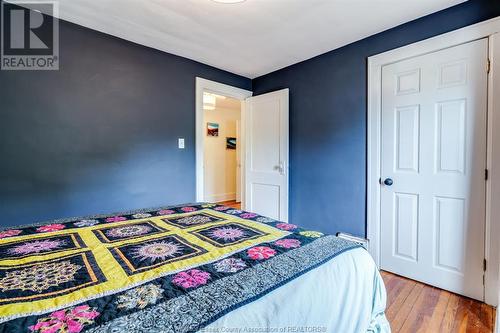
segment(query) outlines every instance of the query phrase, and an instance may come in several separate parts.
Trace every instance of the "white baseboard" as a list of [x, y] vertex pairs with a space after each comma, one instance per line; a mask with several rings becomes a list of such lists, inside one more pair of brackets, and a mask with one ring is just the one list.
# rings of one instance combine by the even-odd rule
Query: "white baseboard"
[[229, 193], [210, 195], [205, 195], [205, 200], [203, 201], [212, 202], [220, 202], [234, 200], [236, 199], [236, 193], [234, 192], [230, 193]]

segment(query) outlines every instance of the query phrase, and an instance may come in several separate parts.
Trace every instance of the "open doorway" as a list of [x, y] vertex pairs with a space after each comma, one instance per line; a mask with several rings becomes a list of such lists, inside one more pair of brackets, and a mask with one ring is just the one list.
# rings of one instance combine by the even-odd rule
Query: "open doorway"
[[204, 137], [204, 200], [218, 203], [229, 202], [241, 203], [242, 174], [241, 169], [241, 144], [242, 140], [241, 135], [241, 101], [237, 99], [205, 91], [203, 93], [203, 119], [206, 129]]
[[[289, 89], [284, 89], [252, 97], [253, 92], [201, 78], [196, 78], [196, 200], [200, 202], [223, 202], [231, 195], [231, 191], [214, 192], [204, 187], [217, 185], [218, 179], [234, 179], [230, 171], [215, 175], [214, 170], [205, 170], [212, 165], [221, 165], [209, 151], [206, 155], [206, 145], [213, 145], [224, 148], [218, 152], [225, 155], [235, 155], [237, 168], [234, 172], [240, 174], [235, 179], [234, 198], [241, 201], [241, 209], [249, 211], [288, 223], [289, 150]], [[234, 104], [240, 103], [239, 125], [223, 125], [223, 118], [212, 122], [212, 116], [217, 117], [216, 107], [232, 102], [231, 99], [235, 99]], [[234, 151], [227, 154], [228, 146], [236, 144]], [[209, 139], [216, 131], [219, 141]], [[237, 121], [237, 113], [232, 120]], [[228, 113], [223, 117], [231, 117]]]
[[245, 101], [253, 92], [201, 78], [196, 78], [196, 202], [214, 202], [239, 201], [244, 210], [245, 184], [245, 155], [244, 151], [245, 145], [243, 132], [244, 124]]

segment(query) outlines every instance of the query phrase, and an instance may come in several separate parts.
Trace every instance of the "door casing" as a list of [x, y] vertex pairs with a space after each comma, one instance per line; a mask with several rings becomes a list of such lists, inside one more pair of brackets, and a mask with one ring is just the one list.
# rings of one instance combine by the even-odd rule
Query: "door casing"
[[368, 58], [368, 77], [367, 142], [368, 146], [367, 153], [367, 236], [370, 242], [369, 250], [376, 263], [380, 266], [380, 245], [381, 241], [380, 226], [380, 186], [379, 181], [381, 177], [381, 125], [382, 67], [389, 64], [483, 38], [489, 38], [489, 57], [491, 65], [488, 80], [488, 90], [487, 159], [487, 166], [490, 176], [486, 184], [485, 256], [486, 261], [485, 280], [485, 302], [494, 306], [498, 305], [500, 251], [500, 205], [492, 204], [500, 201], [500, 33], [500, 17], [492, 19], [425, 40], [376, 55]]
[[[237, 99], [241, 101], [241, 127], [243, 128], [244, 124], [245, 106], [245, 100], [254, 94], [250, 91], [224, 84], [198, 77], [196, 77], [195, 102], [195, 120], [196, 124], [195, 128], [196, 146], [196, 201], [201, 202], [205, 201], [204, 194], [204, 132], [205, 128], [204, 124], [203, 103], [203, 92], [209, 92]], [[245, 164], [244, 157], [244, 140], [239, 143], [241, 152], [241, 176], [244, 177], [244, 172], [243, 172]], [[242, 198], [242, 207], [244, 210], [244, 187], [241, 191]], [[241, 183], [243, 187], [245, 183], [244, 179], [242, 179]]]

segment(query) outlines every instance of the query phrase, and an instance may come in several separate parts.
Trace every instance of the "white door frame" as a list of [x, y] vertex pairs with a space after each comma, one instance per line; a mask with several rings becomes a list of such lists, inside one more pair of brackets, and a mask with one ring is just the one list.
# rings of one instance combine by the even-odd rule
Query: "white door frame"
[[[204, 202], [204, 138], [205, 134], [203, 102], [203, 92], [209, 92], [220, 95], [237, 99], [241, 101], [241, 127], [244, 132], [244, 119], [245, 99], [252, 96], [253, 92], [239, 88], [198, 77], [196, 77], [195, 100], [195, 117], [196, 127], [195, 131], [196, 161], [196, 202]], [[241, 172], [243, 178], [244, 176], [244, 155], [240, 155], [242, 156], [242, 163]], [[240, 145], [241, 153], [243, 154], [244, 150], [244, 140], [241, 140]], [[244, 192], [242, 187], [242, 207], [244, 204]], [[244, 187], [244, 178], [241, 183]]]
[[492, 67], [488, 80], [488, 118], [487, 149], [487, 166], [490, 176], [486, 186], [485, 256], [487, 267], [485, 274], [485, 303], [498, 306], [500, 257], [500, 192], [500, 33], [500, 17], [492, 19], [473, 25], [373, 56], [368, 58], [368, 66], [367, 155], [367, 236], [370, 241], [370, 246], [369, 250], [376, 263], [380, 265], [380, 190], [379, 180], [381, 176], [381, 117], [382, 67], [402, 60], [429, 53], [483, 38], [489, 38], [489, 57], [492, 63]]

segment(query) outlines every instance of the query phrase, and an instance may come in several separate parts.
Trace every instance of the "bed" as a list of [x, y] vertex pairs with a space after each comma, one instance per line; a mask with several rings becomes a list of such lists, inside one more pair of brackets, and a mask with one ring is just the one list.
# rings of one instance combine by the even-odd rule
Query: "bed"
[[0, 230], [0, 332], [77, 333], [82, 332], [324, 332], [391, 332], [384, 314], [386, 298], [384, 284], [370, 255], [358, 244], [255, 214], [215, 204], [201, 203], [53, 221], [26, 226]]

